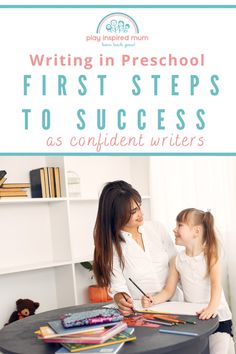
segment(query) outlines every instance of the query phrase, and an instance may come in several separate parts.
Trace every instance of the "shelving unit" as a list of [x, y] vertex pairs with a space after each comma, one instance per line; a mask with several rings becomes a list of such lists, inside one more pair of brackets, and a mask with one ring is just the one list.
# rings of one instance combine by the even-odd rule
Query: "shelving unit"
[[[87, 287], [94, 282], [90, 273], [81, 266], [79, 262], [92, 260], [93, 254], [93, 239], [92, 235], [97, 209], [99, 193], [106, 182], [118, 179], [123, 179], [131, 183], [143, 195], [143, 205], [146, 219], [150, 219], [149, 174], [149, 157], [117, 157], [91, 157], [78, 156], [72, 157], [20, 156], [2, 157], [0, 159], [0, 166], [7, 171], [7, 182], [24, 182], [29, 183], [29, 171], [40, 167], [53, 166], [60, 166], [60, 171], [62, 194], [62, 198], [30, 198], [30, 192], [28, 198], [14, 199], [16, 198], [0, 199], [1, 246], [0, 251], [0, 287], [1, 291], [0, 302], [0, 326], [4, 325], [10, 316], [11, 312], [15, 310], [15, 301], [19, 298], [30, 298], [41, 303], [38, 312], [50, 310], [59, 307], [69, 306], [88, 302], [87, 297]], [[67, 171], [74, 171], [79, 175], [81, 183], [81, 197], [75, 198], [68, 195]]]

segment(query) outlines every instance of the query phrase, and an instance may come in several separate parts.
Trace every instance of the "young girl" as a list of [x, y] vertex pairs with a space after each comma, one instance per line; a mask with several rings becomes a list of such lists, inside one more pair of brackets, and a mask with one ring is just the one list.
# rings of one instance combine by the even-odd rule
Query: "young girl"
[[[214, 219], [212, 215], [209, 211], [205, 212], [194, 208], [190, 208], [184, 210], [179, 213], [176, 219], [176, 226], [174, 230], [176, 245], [180, 245], [186, 247], [172, 259], [168, 278], [164, 289], [156, 295], [142, 298], [142, 305], [145, 307], [164, 302], [170, 299], [176, 288], [178, 281], [181, 283], [185, 301], [195, 303], [206, 303], [209, 304], [198, 312], [199, 319], [205, 320], [218, 315], [220, 323], [216, 332], [222, 332], [230, 340], [229, 334], [232, 337], [232, 316], [224, 295], [221, 285], [220, 276], [220, 267], [219, 254], [217, 240], [214, 228]], [[218, 352], [215, 347], [211, 352], [224, 354], [221, 348]], [[213, 340], [212, 347], [215, 344]]]

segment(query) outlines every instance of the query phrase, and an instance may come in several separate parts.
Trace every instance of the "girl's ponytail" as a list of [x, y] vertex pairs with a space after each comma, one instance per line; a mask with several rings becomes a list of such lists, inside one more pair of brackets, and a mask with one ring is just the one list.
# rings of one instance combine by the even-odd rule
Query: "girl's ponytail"
[[218, 246], [216, 234], [214, 228], [214, 218], [210, 211], [208, 211], [203, 213], [202, 224], [204, 228], [204, 233], [203, 238], [204, 236], [205, 253], [207, 260], [207, 266], [208, 272], [209, 274], [211, 268], [217, 261], [219, 257], [218, 252]]

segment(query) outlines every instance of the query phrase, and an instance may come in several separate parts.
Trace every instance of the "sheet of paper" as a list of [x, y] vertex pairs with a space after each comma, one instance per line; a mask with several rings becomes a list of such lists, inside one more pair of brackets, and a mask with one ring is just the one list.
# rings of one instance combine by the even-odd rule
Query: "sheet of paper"
[[[164, 312], [177, 314], [196, 315], [196, 312], [207, 306], [207, 304], [199, 303], [195, 303], [179, 302], [169, 301], [171, 302], [166, 302], [156, 305], [154, 305], [146, 309], [145, 310], [151, 310], [160, 312]], [[144, 310], [140, 302], [139, 300], [135, 300], [134, 303], [134, 308], [137, 310]]]

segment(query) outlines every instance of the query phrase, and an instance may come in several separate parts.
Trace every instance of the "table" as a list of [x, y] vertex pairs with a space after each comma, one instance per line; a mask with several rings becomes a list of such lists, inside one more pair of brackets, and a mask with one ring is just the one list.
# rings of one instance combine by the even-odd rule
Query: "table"
[[[196, 332], [200, 335], [197, 337], [190, 337], [178, 335], [158, 333], [156, 329], [141, 327], [136, 327], [135, 332], [137, 340], [129, 343], [125, 343], [118, 354], [159, 354], [163, 353], [184, 354], [208, 354], [208, 336], [215, 331], [218, 325], [218, 318], [205, 321], [197, 320], [197, 325], [187, 324], [179, 326], [184, 326], [183, 330]], [[61, 345], [55, 344], [47, 344], [37, 339], [34, 333], [40, 326], [44, 325], [50, 320], [58, 319], [60, 315], [70, 312], [77, 312], [101, 307], [101, 304], [87, 305], [68, 307], [37, 314], [15, 322], [3, 328], [0, 332], [0, 351], [5, 354], [54, 354]], [[193, 316], [185, 316], [191, 318]]]

